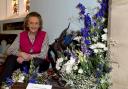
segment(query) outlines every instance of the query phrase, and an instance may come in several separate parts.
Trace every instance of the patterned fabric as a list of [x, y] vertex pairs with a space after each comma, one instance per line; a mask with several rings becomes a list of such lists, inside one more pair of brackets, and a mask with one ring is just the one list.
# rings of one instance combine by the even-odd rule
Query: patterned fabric
[[[49, 47], [49, 43], [48, 36], [46, 33], [43, 44], [42, 45], [41, 52], [35, 55], [34, 54], [31, 56], [42, 58], [46, 58]], [[20, 35], [17, 36], [17, 37], [10, 47], [8, 48], [7, 53], [9, 55], [14, 54], [12, 55], [17, 55], [18, 57], [18, 53], [20, 48]]]

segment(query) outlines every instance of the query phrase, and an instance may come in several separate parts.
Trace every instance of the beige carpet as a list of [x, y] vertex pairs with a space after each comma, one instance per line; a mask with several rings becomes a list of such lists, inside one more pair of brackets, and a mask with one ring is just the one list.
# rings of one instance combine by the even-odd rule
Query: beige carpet
[[111, 74], [112, 78], [113, 85], [111, 89], [128, 89], [128, 0], [112, 0], [110, 14], [111, 14], [110, 18], [111, 18], [110, 26], [110, 30], [111, 32], [110, 36], [112, 40], [116, 41], [117, 44], [115, 46], [111, 46], [111, 50], [112, 60], [113, 62], [117, 62], [118, 63], [113, 63], [112, 66], [113, 66], [113, 70]]

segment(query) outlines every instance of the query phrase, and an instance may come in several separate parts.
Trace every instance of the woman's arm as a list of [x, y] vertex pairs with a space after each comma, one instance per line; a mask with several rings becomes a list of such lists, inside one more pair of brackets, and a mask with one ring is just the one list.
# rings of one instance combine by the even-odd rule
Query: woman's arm
[[24, 59], [28, 59], [30, 56], [30, 54], [20, 51], [20, 39], [19, 41], [20, 37], [19, 35], [18, 35], [12, 44], [7, 50], [7, 54], [9, 55], [13, 54], [11, 55], [17, 55], [15, 56], [22, 57]]
[[19, 48], [19, 34], [11, 45], [7, 50], [7, 54], [9, 55], [13, 54], [11, 55], [15, 55], [18, 56]]

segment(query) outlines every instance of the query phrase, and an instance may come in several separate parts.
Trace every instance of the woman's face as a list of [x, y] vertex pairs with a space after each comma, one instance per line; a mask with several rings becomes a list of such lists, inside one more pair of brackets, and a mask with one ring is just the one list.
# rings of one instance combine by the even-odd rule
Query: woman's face
[[28, 27], [30, 32], [35, 33], [37, 32], [40, 26], [40, 23], [38, 17], [33, 17], [35, 16], [31, 17], [28, 19]]

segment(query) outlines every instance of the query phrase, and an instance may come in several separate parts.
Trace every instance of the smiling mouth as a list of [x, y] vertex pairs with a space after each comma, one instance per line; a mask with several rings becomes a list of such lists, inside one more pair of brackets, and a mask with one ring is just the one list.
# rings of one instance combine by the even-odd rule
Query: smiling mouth
[[32, 30], [36, 30], [38, 28], [31, 28]]

